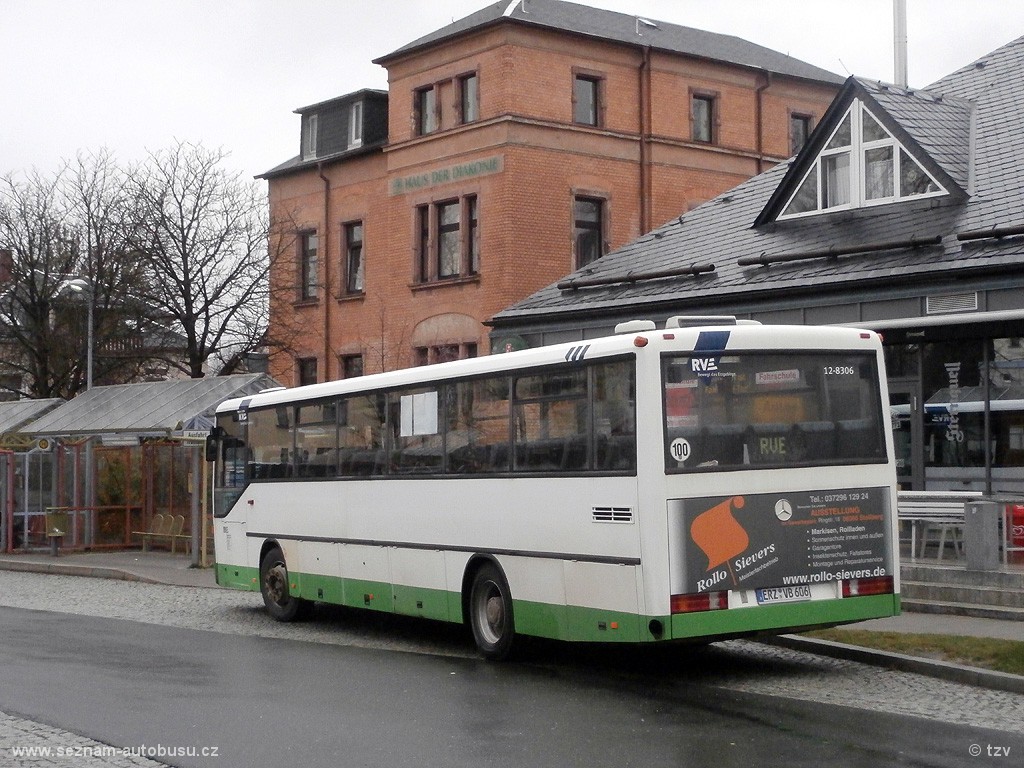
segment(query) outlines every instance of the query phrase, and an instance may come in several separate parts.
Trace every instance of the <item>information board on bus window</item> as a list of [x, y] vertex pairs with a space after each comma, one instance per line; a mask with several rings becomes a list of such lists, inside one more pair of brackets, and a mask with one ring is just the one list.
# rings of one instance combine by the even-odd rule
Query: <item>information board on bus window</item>
[[887, 488], [871, 488], [786, 492], [669, 500], [672, 594], [759, 589], [891, 575], [887, 570], [890, 557], [886, 522]]

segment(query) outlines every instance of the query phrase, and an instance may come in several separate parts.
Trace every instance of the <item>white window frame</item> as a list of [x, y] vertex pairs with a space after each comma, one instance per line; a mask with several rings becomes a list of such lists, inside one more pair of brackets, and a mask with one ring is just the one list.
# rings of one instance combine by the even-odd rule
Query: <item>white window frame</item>
[[303, 159], [311, 159], [316, 157], [317, 151], [318, 125], [318, 114], [311, 114], [306, 116], [303, 127], [302, 148], [302, 155]]
[[[902, 153], [914, 157], [884, 126], [881, 120], [859, 99], [855, 99], [848, 110], [839, 121], [811, 167], [795, 187], [793, 192], [782, 207], [777, 220], [789, 220], [839, 211], [883, 205], [910, 199], [924, 199], [948, 194], [948, 190], [919, 163], [915, 163], [935, 186], [935, 191], [909, 195], [900, 195], [900, 188]], [[865, 184], [866, 178], [866, 167], [865, 156], [869, 150], [892, 147], [893, 194], [885, 197], [868, 198]], [[849, 197], [846, 203], [824, 207], [823, 200], [825, 177], [823, 170], [823, 159], [844, 155], [849, 154]], [[817, 189], [816, 208], [798, 213], [785, 213], [811, 175], [816, 173]], [[885, 138], [869, 141], [863, 141], [864, 114], [869, 115], [886, 133]], [[841, 147], [827, 148], [844, 123], [850, 118], [850, 144]]]
[[363, 142], [363, 101], [356, 101], [351, 104], [349, 110], [348, 143], [348, 148], [355, 148], [361, 146]]

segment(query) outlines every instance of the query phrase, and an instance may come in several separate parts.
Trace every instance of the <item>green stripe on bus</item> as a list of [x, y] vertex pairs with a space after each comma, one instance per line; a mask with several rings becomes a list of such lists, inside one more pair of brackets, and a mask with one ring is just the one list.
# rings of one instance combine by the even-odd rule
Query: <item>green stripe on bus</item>
[[372, 580], [348, 579], [331, 576], [303, 573], [292, 573], [289, 579], [295, 586], [291, 593], [300, 598], [352, 607], [446, 621], [461, 621], [461, 605], [456, 615], [452, 616], [451, 593], [443, 590], [398, 585]]
[[[582, 642], [647, 642], [672, 639], [690, 639], [860, 621], [899, 614], [901, 601], [898, 595], [875, 596], [698, 612], [669, 616], [647, 616], [620, 611], [519, 600], [512, 601], [516, 633], [549, 639]], [[292, 595], [309, 600], [457, 623], [462, 622], [462, 597], [459, 592], [303, 573], [291, 573]], [[258, 569], [231, 565], [217, 565], [217, 579], [220, 586], [259, 592]], [[652, 620], [664, 628], [660, 635], [651, 634]]]
[[226, 564], [217, 564], [215, 574], [217, 584], [222, 587], [252, 591], [260, 591], [259, 576], [259, 569], [250, 567]]
[[516, 631], [521, 634], [552, 639], [582, 642], [625, 642], [634, 643], [652, 639], [647, 630], [648, 618], [637, 614], [609, 609], [597, 609], [578, 606], [555, 605], [529, 601], [513, 600], [514, 619]]

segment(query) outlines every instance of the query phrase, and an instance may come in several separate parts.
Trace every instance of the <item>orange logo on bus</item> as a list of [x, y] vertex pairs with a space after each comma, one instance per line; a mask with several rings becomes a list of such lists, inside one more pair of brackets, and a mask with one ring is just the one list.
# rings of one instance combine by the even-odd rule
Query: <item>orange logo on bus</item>
[[700, 514], [693, 520], [690, 531], [692, 539], [708, 557], [707, 571], [711, 571], [746, 550], [750, 543], [748, 534], [733, 514], [733, 508], [738, 509], [744, 507], [744, 498], [740, 496], [731, 497]]

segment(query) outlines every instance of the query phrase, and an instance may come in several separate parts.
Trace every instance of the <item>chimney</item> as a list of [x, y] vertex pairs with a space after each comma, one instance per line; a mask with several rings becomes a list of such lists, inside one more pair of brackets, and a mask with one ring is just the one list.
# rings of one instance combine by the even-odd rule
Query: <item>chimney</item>
[[894, 83], [904, 89], [908, 87], [907, 37], [906, 0], [893, 0], [894, 24]]

